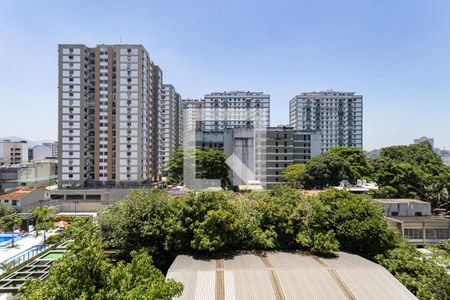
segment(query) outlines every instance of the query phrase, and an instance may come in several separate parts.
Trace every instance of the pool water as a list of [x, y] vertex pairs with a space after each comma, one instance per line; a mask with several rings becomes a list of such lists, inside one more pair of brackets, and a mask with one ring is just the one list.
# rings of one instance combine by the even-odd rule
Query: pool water
[[0, 243], [7, 242], [5, 241], [10, 241], [12, 238], [12, 236], [0, 236]]

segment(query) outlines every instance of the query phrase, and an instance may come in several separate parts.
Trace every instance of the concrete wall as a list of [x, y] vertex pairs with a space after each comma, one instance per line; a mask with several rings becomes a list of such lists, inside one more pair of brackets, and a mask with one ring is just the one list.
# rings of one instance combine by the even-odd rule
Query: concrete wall
[[96, 212], [103, 208], [113, 204], [123, 198], [129, 193], [130, 189], [91, 189], [89, 190], [54, 190], [50, 192], [51, 198], [49, 204], [53, 207], [58, 208], [59, 212], [74, 212], [75, 208], [79, 212]]
[[385, 216], [393, 216], [393, 212], [399, 214], [397, 215], [401, 217], [406, 216], [416, 216], [416, 213], [420, 213], [423, 216], [427, 216], [431, 215], [431, 203], [418, 203], [410, 202], [408, 203], [383, 203], [384, 212]]

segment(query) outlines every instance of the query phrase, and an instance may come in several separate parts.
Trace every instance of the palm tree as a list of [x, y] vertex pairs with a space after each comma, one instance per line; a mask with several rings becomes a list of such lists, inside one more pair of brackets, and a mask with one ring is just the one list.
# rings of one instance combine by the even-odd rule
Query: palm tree
[[41, 208], [37, 208], [33, 210], [33, 214], [36, 218], [36, 236], [38, 236], [39, 230], [40, 229], [44, 230], [44, 243], [46, 240], [46, 234], [47, 230], [51, 228], [51, 224], [49, 221], [49, 215], [54, 213], [58, 210], [54, 208], [49, 208], [46, 204], [42, 209]]
[[12, 224], [12, 234], [11, 247], [14, 247], [14, 239], [15, 237], [14, 228], [17, 227], [21, 228], [20, 227], [22, 224], [22, 218], [20, 216], [16, 215], [17, 216], [13, 216], [12, 220], [10, 221]]

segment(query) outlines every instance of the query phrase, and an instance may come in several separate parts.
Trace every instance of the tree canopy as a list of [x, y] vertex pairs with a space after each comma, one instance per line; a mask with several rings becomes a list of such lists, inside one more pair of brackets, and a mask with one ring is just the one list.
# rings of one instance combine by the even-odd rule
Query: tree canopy
[[450, 167], [445, 165], [440, 157], [433, 150], [427, 141], [418, 144], [387, 147], [380, 150], [379, 155], [367, 160], [365, 153], [357, 147], [336, 147], [313, 158], [304, 165], [300, 164], [288, 166], [283, 173], [284, 179], [295, 187], [314, 188], [324, 188], [338, 185], [341, 180], [346, 180], [353, 182], [357, 179], [365, 179], [373, 181], [379, 185], [379, 189], [370, 191], [369, 195], [376, 198], [414, 198], [430, 202], [433, 207], [443, 207], [450, 208]]
[[89, 222], [83, 226], [72, 230], [74, 240], [69, 246], [65, 255], [50, 268], [49, 275], [46, 280], [34, 279], [28, 280], [21, 290], [23, 294], [17, 299], [120, 299], [169, 299], [181, 294], [182, 285], [172, 280], [166, 280], [164, 276], [153, 264], [152, 258], [144, 251], [131, 252], [131, 260], [128, 264], [122, 260], [115, 264], [105, 253], [105, 244], [98, 230], [93, 223]]
[[[206, 150], [196, 149], [189, 149], [186, 152], [189, 158], [193, 158], [195, 152], [196, 172], [198, 178], [213, 179], [220, 179], [223, 185], [229, 182], [229, 168], [226, 162], [226, 157], [223, 151], [211, 148]], [[169, 184], [174, 183], [181, 183], [183, 180], [183, 166], [185, 153], [184, 149], [179, 149], [174, 152], [173, 158], [168, 163], [168, 173], [167, 180]]]
[[286, 167], [283, 171], [283, 179], [294, 186], [295, 187], [300, 187], [302, 184], [303, 177], [302, 177], [305, 171], [305, 164], [293, 164]]
[[413, 246], [403, 244], [399, 247], [388, 251], [383, 255], [381, 254], [376, 257], [377, 262], [384, 266], [390, 272], [404, 285], [420, 299], [428, 299], [432, 300], [445, 299], [450, 299], [450, 276], [448, 272], [449, 265], [447, 264], [445, 269], [445, 263], [448, 262], [450, 250], [450, 243], [446, 242], [438, 246], [427, 247], [431, 252], [431, 254], [425, 254], [419, 251]]
[[354, 175], [358, 179], [362, 179], [370, 176], [373, 170], [371, 165], [366, 158], [366, 156], [363, 150], [357, 147], [346, 147], [341, 146], [332, 148], [329, 152], [337, 155], [341, 157], [347, 161], [350, 165], [350, 167]]
[[374, 170], [371, 176], [373, 180], [377, 182], [380, 188], [378, 191], [372, 191], [371, 195], [375, 197], [386, 198], [415, 198], [430, 202], [433, 207], [439, 207], [448, 206], [450, 199], [449, 195], [450, 185], [450, 167], [445, 165], [440, 157], [433, 150], [428, 142], [425, 141], [421, 143], [404, 146], [394, 146], [381, 149], [380, 155], [372, 160]]
[[244, 195], [240, 195], [229, 192], [211, 192], [191, 193], [184, 197], [170, 197], [160, 191], [134, 191], [123, 200], [106, 210], [99, 218], [100, 227], [109, 245], [131, 251], [145, 247], [159, 262], [170, 261], [177, 253], [189, 251], [203, 251], [212, 252], [239, 249], [294, 249], [310, 251], [317, 254], [330, 255], [341, 249], [351, 251], [367, 257], [371, 257], [394, 247], [397, 239], [395, 232], [385, 221], [380, 208], [368, 199], [342, 191], [326, 191], [315, 197], [305, 197], [300, 195], [297, 190], [283, 186], [267, 192], [255, 192]]
[[352, 165], [347, 160], [336, 154], [331, 152], [326, 152], [314, 157], [306, 163], [304, 172], [301, 177], [303, 185], [306, 189], [324, 188], [332, 186], [337, 186], [343, 179], [352, 182], [356, 181], [356, 175], [352, 169]]

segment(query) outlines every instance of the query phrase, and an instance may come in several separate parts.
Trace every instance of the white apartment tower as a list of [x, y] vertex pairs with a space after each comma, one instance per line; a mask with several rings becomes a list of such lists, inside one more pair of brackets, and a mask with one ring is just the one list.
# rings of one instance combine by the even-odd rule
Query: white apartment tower
[[59, 46], [59, 185], [114, 186], [129, 186], [152, 180], [152, 175], [158, 175], [158, 143], [153, 140], [158, 137], [161, 117], [160, 111], [162, 79], [162, 72], [151, 60], [148, 53], [142, 45], [99, 45], [93, 49], [81, 44], [65, 44]]
[[352, 92], [330, 91], [312, 92], [302, 93], [294, 97], [290, 102], [290, 124], [295, 130], [318, 131], [321, 133], [321, 151], [324, 152], [336, 146], [354, 146], [362, 148], [363, 144], [363, 97]]
[[181, 147], [185, 146], [186, 138], [186, 134], [190, 132], [194, 132], [200, 130], [204, 104], [204, 100], [194, 99], [182, 99], [181, 102], [180, 112], [179, 116], [180, 132], [180, 145]]
[[218, 92], [205, 95], [203, 110], [202, 130], [209, 131], [221, 131], [227, 128], [233, 128], [247, 126], [251, 126], [263, 128], [270, 126], [270, 95], [259, 92], [230, 91], [228, 92]]
[[162, 161], [163, 169], [167, 168], [167, 162], [172, 159], [172, 154], [179, 148], [180, 144], [180, 139], [179, 130], [181, 97], [176, 91], [172, 84], [163, 84], [162, 97]]

